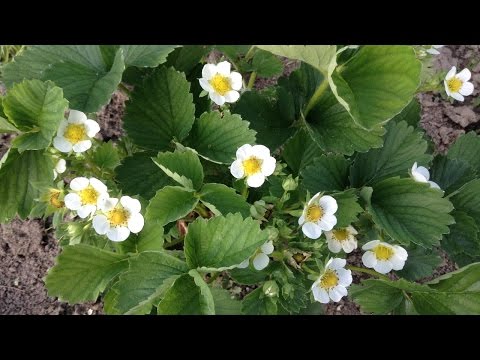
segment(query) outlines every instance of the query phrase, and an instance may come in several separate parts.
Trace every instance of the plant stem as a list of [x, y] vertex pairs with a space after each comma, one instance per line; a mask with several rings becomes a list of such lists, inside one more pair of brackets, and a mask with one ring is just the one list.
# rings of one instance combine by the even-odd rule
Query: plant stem
[[255, 48], [255, 45], [252, 45], [248, 51], [245, 55], [244, 59], [245, 61], [249, 61], [252, 56], [253, 52]]
[[168, 249], [173, 247], [178, 244], [183, 242], [184, 240], [184, 238], [182, 237], [180, 238], [179, 238], [165, 245], [164, 244], [164, 249]]
[[302, 269], [309, 273], [317, 276], [319, 275], [318, 272], [315, 271], [311, 269], [304, 263], [302, 263]]
[[304, 116], [306, 117], [309, 112], [318, 102], [325, 91], [329, 86], [328, 80], [324, 79], [321, 85], [318, 87], [313, 95], [310, 99], [307, 105]]
[[257, 73], [254, 71], [253, 71], [250, 76], [249, 81], [247, 87], [248, 90], [252, 89], [256, 78]]
[[388, 277], [373, 270], [362, 268], [351, 265], [347, 265], [346, 268], [357, 272], [364, 273], [377, 277], [384, 280], [390, 281], [390, 279]]
[[200, 203], [199, 202], [195, 208], [195, 211], [201, 216], [204, 218], [209, 218], [210, 216], [207, 210], [203, 204]]

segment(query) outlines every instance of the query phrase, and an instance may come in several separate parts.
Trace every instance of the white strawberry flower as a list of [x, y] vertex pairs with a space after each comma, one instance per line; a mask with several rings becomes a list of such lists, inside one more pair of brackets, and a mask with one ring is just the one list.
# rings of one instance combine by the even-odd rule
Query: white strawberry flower
[[328, 248], [331, 252], [335, 253], [339, 253], [343, 249], [345, 253], [349, 253], [357, 248], [357, 240], [355, 235], [359, 234], [354, 227], [350, 225], [345, 228], [338, 228], [331, 231], [326, 231], [325, 234], [327, 241]]
[[445, 46], [446, 45], [431, 45], [431, 47], [427, 49], [426, 48], [426, 52], [432, 55], [438, 55], [441, 53], [437, 50], [439, 49]]
[[247, 185], [251, 187], [260, 187], [264, 182], [266, 177], [270, 176], [275, 171], [276, 161], [270, 154], [270, 150], [263, 145], [253, 145], [245, 144], [236, 151], [236, 160], [231, 164], [230, 169], [231, 174], [236, 178], [239, 179], [246, 177]]
[[73, 191], [66, 195], [64, 199], [65, 205], [68, 209], [76, 211], [79, 217], [84, 218], [95, 213], [98, 209], [108, 197], [108, 190], [105, 184], [104, 184], [99, 180], [93, 177], [89, 179], [84, 177], [77, 177], [70, 182], [70, 189]]
[[441, 190], [440, 186], [436, 183], [432, 181], [428, 180], [430, 179], [430, 175], [429, 170], [422, 166], [417, 166], [417, 162], [415, 162], [412, 167], [411, 171], [411, 175], [414, 180], [418, 182], [425, 183], [429, 183], [431, 188], [433, 188]]
[[202, 70], [202, 78], [199, 79], [199, 83], [204, 90], [208, 92], [211, 100], [218, 105], [222, 106], [225, 102], [232, 103], [236, 102], [240, 96], [239, 91], [242, 86], [242, 77], [240, 73], [231, 70], [231, 63], [224, 61], [217, 64], [205, 64]]
[[462, 102], [464, 101], [464, 97], [472, 94], [474, 90], [474, 85], [470, 82], [471, 74], [470, 70], [466, 68], [457, 74], [455, 65], [453, 66], [447, 74], [444, 81], [444, 84], [447, 95], [452, 97], [457, 100]]
[[362, 250], [368, 250], [363, 254], [362, 259], [363, 264], [368, 268], [372, 268], [376, 271], [382, 274], [386, 274], [392, 270], [402, 270], [408, 257], [408, 253], [403, 247], [386, 243], [379, 240], [373, 240], [362, 246]]
[[329, 303], [330, 299], [335, 302], [340, 301], [342, 297], [347, 295], [347, 287], [351, 285], [352, 281], [352, 277], [351, 270], [345, 269], [346, 261], [345, 259], [337, 258], [333, 258], [328, 261], [326, 265], [323, 273], [313, 284], [311, 288], [314, 298], [317, 301], [324, 304]]
[[54, 180], [59, 176], [57, 175], [64, 173], [66, 170], [66, 163], [65, 159], [60, 158], [57, 162], [54, 169], [53, 168]]
[[87, 116], [82, 112], [75, 110], [70, 110], [68, 120], [62, 120], [62, 121], [57, 132], [57, 136], [53, 140], [53, 144], [55, 148], [62, 152], [67, 153], [71, 152], [80, 153], [84, 152], [91, 148], [92, 144], [91, 138], [92, 138], [100, 131], [100, 127], [96, 121], [87, 118]]
[[337, 201], [332, 197], [328, 195], [322, 196], [320, 198], [320, 193], [316, 193], [311, 199], [305, 207], [302, 214], [297, 222], [302, 228], [304, 235], [312, 239], [318, 239], [321, 235], [323, 231], [331, 231], [338, 221], [335, 215], [334, 215], [338, 208]]
[[94, 216], [93, 221], [93, 226], [96, 232], [101, 235], [107, 235], [108, 239], [115, 242], [120, 242], [125, 240], [129, 237], [130, 233], [138, 233], [144, 228], [144, 219], [140, 212], [141, 210], [141, 205], [139, 201], [128, 196], [122, 196], [120, 199], [116, 198], [108, 198], [100, 207], [101, 213]]
[[[268, 266], [270, 260], [269, 256], [274, 250], [273, 241], [269, 241], [262, 245], [257, 252], [253, 257], [253, 261], [252, 262], [255, 269], [259, 271], [262, 270]], [[237, 268], [247, 268], [249, 264], [250, 258], [248, 258], [238, 265]]]

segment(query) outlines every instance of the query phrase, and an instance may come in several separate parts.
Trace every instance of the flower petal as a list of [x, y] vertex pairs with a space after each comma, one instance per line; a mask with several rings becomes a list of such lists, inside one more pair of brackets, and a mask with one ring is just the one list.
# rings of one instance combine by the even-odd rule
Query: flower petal
[[229, 76], [231, 71], [231, 64], [227, 61], [223, 61], [217, 64], [217, 73], [218, 73], [225, 76]]
[[309, 200], [308, 205], [311, 205], [313, 203], [317, 203], [317, 205], [320, 198], [320, 194], [322, 193], [319, 192], [317, 193]]
[[265, 180], [265, 176], [261, 173], [257, 173], [248, 177], [247, 178], [247, 184], [248, 186], [256, 188], [259, 187], [263, 184]]
[[305, 216], [303, 214], [299, 217], [298, 222], [298, 223], [300, 226], [304, 224], [305, 222]]
[[208, 81], [209, 80], [217, 73], [217, 66], [214, 64], [205, 64], [202, 70], [202, 76], [204, 79]]
[[64, 201], [66, 207], [71, 210], [77, 210], [82, 206], [81, 201], [81, 200], [78, 194], [74, 193], [70, 193], [65, 196]]
[[258, 253], [254, 258], [253, 261], [253, 265], [256, 270], [262, 270], [268, 266], [270, 260], [268, 256], [266, 254], [262, 253]]
[[342, 297], [348, 295], [348, 292], [345, 286], [339, 285], [338, 284], [335, 288], [337, 292], [341, 294]]
[[357, 248], [358, 244], [356, 240], [357, 239], [352, 238], [342, 242], [342, 247], [345, 253], [350, 253]]
[[245, 174], [244, 171], [243, 165], [241, 160], [236, 160], [231, 164], [230, 169], [230, 171], [232, 175], [233, 176], [238, 179], [239, 179], [243, 178]]
[[234, 71], [230, 73], [230, 84], [233, 90], [237, 90], [237, 91], [241, 89], [243, 84], [242, 83], [242, 75], [239, 73], [235, 71]]
[[369, 242], [368, 242], [362, 246], [362, 250], [368, 250], [372, 249], [377, 246], [380, 242], [380, 240], [373, 240]]
[[73, 151], [77, 153], [81, 153], [86, 151], [90, 149], [92, 145], [92, 144], [91, 140], [83, 140], [73, 145]]
[[91, 177], [89, 180], [90, 185], [97, 191], [100, 193], [109, 191], [108, 190], [107, 187], [104, 183], [99, 180], [95, 178]]
[[399, 254], [394, 254], [389, 260], [392, 265], [392, 269], [397, 271], [403, 269], [403, 268], [405, 264], [405, 260], [404, 260], [397, 255]]
[[339, 278], [339, 284], [340, 284], [345, 287], [350, 285], [351, 284], [353, 280], [351, 270], [348, 270], [344, 268], [341, 268], [336, 270], [337, 274]]
[[371, 268], [375, 266], [377, 262], [377, 259], [375, 255], [372, 251], [366, 251], [362, 256], [362, 262], [367, 268]]
[[84, 123], [87, 119], [87, 116], [83, 112], [75, 110], [70, 110], [68, 120], [69, 123], [73, 123], [78, 124]]
[[85, 125], [87, 136], [92, 138], [93, 137], [100, 131], [100, 127], [99, 125], [96, 121], [89, 119], [87, 119], [85, 123]]
[[302, 230], [305, 236], [311, 239], [317, 239], [321, 236], [322, 232], [322, 230], [317, 224], [309, 222], [303, 223]]
[[101, 210], [106, 212], [112, 210], [118, 203], [118, 198], [108, 198], [99, 206]]
[[141, 211], [141, 206], [140, 201], [129, 196], [122, 196], [120, 200], [121, 205], [131, 214], [138, 213]]
[[407, 252], [403, 247], [396, 245], [392, 246], [394, 247], [396, 255], [397, 256], [401, 259], [405, 261], [408, 257], [408, 253]]
[[469, 69], [465, 68], [456, 75], [457, 78], [459, 79], [463, 82], [467, 82], [471, 77], [471, 73]]
[[314, 286], [316, 287], [312, 288], [312, 291], [314, 298], [317, 302], [324, 303], [324, 304], [329, 303], [330, 299], [326, 290], [318, 286]]
[[208, 80], [204, 78], [200, 78], [199, 81], [200, 85], [204, 91], [211, 92], [213, 91], [213, 89], [211, 85]]
[[451, 96], [451, 93], [449, 89], [448, 84], [446, 80], [444, 80], [444, 85], [446, 93], [448, 96]]
[[110, 228], [110, 225], [106, 216], [104, 215], [95, 215], [92, 222], [93, 227], [97, 233], [101, 235], [105, 235]]
[[225, 96], [225, 102], [232, 103], [236, 102], [240, 97], [240, 95], [238, 91], [232, 90], [225, 93], [224, 98]]
[[56, 136], [53, 140], [53, 144], [55, 148], [62, 152], [67, 153], [71, 151], [72, 149], [72, 144], [65, 139], [64, 137]]
[[225, 102], [225, 97], [220, 95], [213, 91], [209, 93], [210, 99], [216, 104], [220, 106], [222, 106]]
[[464, 83], [459, 91], [460, 94], [464, 96], [468, 96], [472, 94], [474, 90], [474, 86], [473, 83], [469, 82], [464, 82]]
[[418, 166], [416, 170], [416, 173], [419, 174], [424, 177], [426, 181], [428, 181], [430, 176], [429, 171], [428, 169], [422, 166]]
[[269, 241], [267, 242], [261, 246], [261, 250], [263, 253], [268, 255], [272, 253], [274, 250], [273, 242], [271, 241]]
[[357, 230], [352, 226], [350, 225], [346, 228], [349, 233], [353, 235], [357, 235], [358, 234]]
[[339, 241], [335, 240], [332, 238], [328, 239], [327, 237], [327, 245], [329, 250], [334, 253], [338, 253], [341, 251], [342, 247], [341, 243]]
[[248, 267], [249, 265], [249, 258], [246, 259], [241, 263], [237, 265], [237, 268], [243, 269]]
[[68, 124], [67, 120], [64, 119], [62, 120], [61, 121], [57, 131], [57, 135], [61, 137], [65, 136], [64, 135], [65, 130], [68, 125]]
[[432, 181], [428, 181], [428, 184], [429, 182], [431, 188], [433, 188], [441, 190], [440, 186], [436, 183]]
[[328, 267], [331, 269], [336, 270], [342, 268], [344, 268], [346, 264], [346, 260], [344, 259], [338, 258], [334, 258]]
[[116, 242], [120, 242], [125, 240], [129, 237], [130, 233], [130, 230], [126, 227], [114, 227], [109, 229], [107, 233], [107, 237], [112, 241]]
[[55, 167], [55, 171], [59, 174], [64, 173], [66, 170], [66, 163], [65, 159], [59, 159]]
[[131, 214], [129, 219], [128, 222], [128, 229], [133, 233], [138, 233], [143, 229], [144, 225], [144, 218], [138, 211], [137, 213]]
[[252, 147], [250, 144], [247, 144], [243, 145], [239, 148], [238, 148], [236, 152], [236, 156], [237, 160], [243, 160], [251, 156], [252, 154]]
[[329, 289], [328, 294], [331, 299], [335, 302], [341, 301], [342, 295], [341, 293], [337, 291], [336, 287]]
[[322, 217], [318, 222], [318, 224], [322, 230], [327, 231], [331, 231], [333, 228], [337, 223], [337, 219], [335, 215], [327, 214], [326, 214], [322, 216]]
[[451, 97], [458, 101], [462, 102], [464, 101], [464, 97], [459, 93], [451, 93]]
[[381, 260], [377, 260], [377, 263], [373, 266], [374, 270], [382, 274], [386, 274], [392, 270], [392, 263], [388, 260], [385, 261]]
[[333, 214], [338, 210], [338, 206], [337, 202], [332, 196], [327, 195], [323, 196], [319, 199], [319, 204], [322, 208], [325, 214]]
[[96, 206], [94, 205], [82, 205], [77, 211], [78, 216], [83, 219], [87, 217], [91, 214], [93, 214], [96, 210]]
[[89, 184], [89, 179], [88, 179], [85, 177], [76, 177], [78, 178], [74, 178], [70, 183], [70, 188], [75, 191], [80, 191], [86, 188]]
[[270, 157], [270, 152], [269, 148], [263, 145], [255, 145], [253, 146], [252, 147], [252, 154], [261, 159], [264, 160]]
[[276, 159], [272, 157], [265, 158], [261, 166], [261, 171], [264, 176], [268, 176], [272, 175], [275, 170], [276, 166]]
[[456, 68], [454, 65], [448, 72], [446, 75], [445, 80], [450, 80], [454, 75], [455, 77], [456, 72]]

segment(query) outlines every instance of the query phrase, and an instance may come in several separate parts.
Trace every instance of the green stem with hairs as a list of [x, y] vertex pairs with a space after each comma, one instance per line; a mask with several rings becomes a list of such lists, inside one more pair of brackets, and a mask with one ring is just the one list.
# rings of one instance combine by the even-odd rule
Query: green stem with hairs
[[351, 265], [347, 265], [346, 268], [353, 271], [357, 272], [364, 273], [377, 277], [384, 280], [390, 281], [390, 279], [388, 277], [373, 270], [362, 268]]
[[248, 88], [249, 90], [253, 88], [254, 82], [255, 82], [257, 73], [254, 71], [253, 71], [250, 76], [249, 81], [247, 86], [247, 90]]
[[307, 105], [304, 115], [306, 119], [306, 117], [310, 111], [318, 102], [325, 91], [329, 86], [328, 80], [324, 79], [324, 80], [320, 86], [318, 87], [313, 95], [310, 99]]

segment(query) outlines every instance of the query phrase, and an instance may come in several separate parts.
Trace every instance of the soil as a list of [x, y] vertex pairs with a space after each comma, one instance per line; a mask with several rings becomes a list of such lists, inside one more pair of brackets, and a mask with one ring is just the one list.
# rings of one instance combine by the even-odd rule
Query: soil
[[[47, 230], [50, 225], [39, 219], [24, 221], [16, 219], [10, 224], [0, 225], [0, 314], [103, 314], [101, 302], [76, 305], [69, 305], [48, 296], [42, 280], [59, 252], [59, 246], [51, 231]], [[422, 111], [421, 124], [433, 141], [438, 152], [445, 152], [449, 145], [461, 134], [471, 130], [479, 132], [480, 108], [474, 100], [480, 91], [480, 46], [476, 45], [448, 46], [440, 49], [441, 54], [436, 56], [434, 63], [435, 68], [447, 71], [454, 65], [460, 70], [467, 66], [471, 71], [475, 90], [473, 96], [467, 97], [464, 103], [448, 101], [437, 94], [429, 93], [419, 95]], [[126, 96], [122, 93], [116, 92], [109, 103], [96, 115], [101, 127], [101, 134], [104, 140], [118, 140], [123, 134], [121, 122], [124, 112]], [[337, 303], [330, 303], [325, 308], [325, 314], [346, 315], [361, 314], [359, 307], [346, 298]], [[456, 265], [443, 253], [444, 261], [430, 278], [423, 279], [423, 282], [456, 269]], [[6, 152], [12, 136], [3, 134], [0, 137], [0, 157]], [[361, 250], [356, 250], [347, 257], [348, 264], [361, 265]], [[259, 78], [256, 82], [256, 89], [275, 84], [277, 79], [265, 79]], [[290, 73], [298, 64], [293, 61], [285, 61], [285, 74]], [[358, 283], [365, 275], [353, 274], [353, 282]], [[236, 292], [246, 293], [252, 290], [239, 288]], [[4, 90], [0, 83], [0, 93]]]

